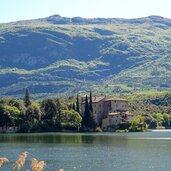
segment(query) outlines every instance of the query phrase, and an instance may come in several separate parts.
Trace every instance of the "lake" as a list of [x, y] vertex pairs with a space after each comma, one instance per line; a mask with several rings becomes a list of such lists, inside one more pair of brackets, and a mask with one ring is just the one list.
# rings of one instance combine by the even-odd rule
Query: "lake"
[[34, 157], [40, 160], [45, 160], [47, 164], [44, 170], [47, 171], [58, 171], [62, 167], [67, 171], [137, 171], [149, 171], [153, 170], [158, 171], [166, 171], [171, 169], [171, 131], [162, 132], [158, 131], [154, 132], [134, 133], [92, 133], [84, 134], [79, 133], [77, 134], [69, 133], [25, 134], [0, 134], [0, 157], [5, 157], [9, 158], [10, 162], [4, 165], [0, 170], [3, 171], [9, 171], [12, 164], [18, 157], [19, 153], [24, 151], [28, 151], [29, 155], [27, 159], [25, 167], [20, 171], [26, 171], [31, 169], [29, 167], [30, 163], [30, 159]]

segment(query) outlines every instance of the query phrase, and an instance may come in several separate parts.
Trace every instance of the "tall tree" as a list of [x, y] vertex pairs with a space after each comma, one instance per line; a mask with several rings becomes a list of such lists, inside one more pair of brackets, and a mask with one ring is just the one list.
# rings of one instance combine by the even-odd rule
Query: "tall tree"
[[62, 115], [62, 105], [59, 99], [57, 99], [59, 98], [55, 99], [56, 111], [55, 119], [56, 121], [56, 125], [59, 129], [61, 127]]
[[75, 110], [76, 110], [75, 102], [74, 104], [73, 102], [72, 109]]
[[94, 119], [93, 114], [90, 110], [90, 109], [88, 101], [88, 97], [86, 95], [85, 106], [85, 110], [82, 121], [82, 128], [85, 129], [95, 129], [96, 127], [96, 123]]
[[82, 124], [82, 128], [84, 129], [88, 127], [88, 123], [89, 121], [88, 117], [90, 112], [89, 113], [89, 109], [88, 98], [86, 94], [85, 105], [85, 110], [83, 115]]
[[38, 104], [34, 102], [35, 103], [33, 103], [26, 109], [25, 114], [25, 122], [31, 126], [32, 126], [37, 123], [39, 122], [41, 116], [41, 112]]
[[0, 128], [1, 126], [3, 130], [4, 127], [8, 128], [6, 127], [11, 124], [11, 120], [10, 113], [4, 109], [4, 108], [1, 104], [0, 107]]
[[89, 104], [89, 108], [90, 112], [93, 112], [92, 99], [92, 92], [90, 90], [90, 97]]
[[79, 96], [77, 95], [76, 107], [76, 111], [80, 114], [80, 109], [79, 100]]
[[27, 107], [31, 105], [30, 94], [28, 88], [26, 88], [25, 91], [24, 101], [25, 107]]
[[41, 109], [43, 113], [42, 119], [47, 122], [53, 122], [54, 119], [56, 115], [57, 111], [56, 106], [53, 100], [51, 99], [46, 99], [42, 101], [41, 104]]

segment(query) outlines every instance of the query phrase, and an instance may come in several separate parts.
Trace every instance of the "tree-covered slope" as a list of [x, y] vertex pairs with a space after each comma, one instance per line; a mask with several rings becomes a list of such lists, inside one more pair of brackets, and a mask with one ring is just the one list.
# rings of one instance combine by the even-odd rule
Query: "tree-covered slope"
[[129, 102], [129, 111], [130, 111], [135, 114], [140, 115], [144, 114], [148, 114], [152, 115], [158, 113], [171, 113], [171, 91], [155, 92], [150, 91], [146, 91], [144, 92], [138, 92], [131, 94], [127, 94], [123, 97], [126, 98]]
[[64, 18], [57, 15], [46, 18], [34, 20], [14, 22], [15, 23], [0, 24], [0, 95], [22, 95], [24, 87], [28, 87], [32, 93], [40, 97], [45, 95], [69, 93], [75, 93], [78, 91], [84, 91], [94, 87], [97, 93], [125, 92], [146, 89], [155, 89], [162, 90], [171, 88], [171, 72], [170, 68], [171, 64], [171, 55], [170, 51], [171, 45], [171, 20], [156, 16], [152, 16], [138, 19], [104, 19], [100, 18], [94, 19], [84, 19], [79, 17], [71, 18]]

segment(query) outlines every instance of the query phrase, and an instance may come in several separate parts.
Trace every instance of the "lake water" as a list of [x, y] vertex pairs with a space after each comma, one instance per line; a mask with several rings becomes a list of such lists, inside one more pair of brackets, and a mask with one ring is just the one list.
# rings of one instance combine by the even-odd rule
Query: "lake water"
[[19, 153], [24, 151], [28, 151], [29, 153], [25, 167], [20, 171], [26, 171], [31, 169], [29, 167], [30, 163], [30, 159], [34, 157], [40, 160], [45, 160], [47, 164], [44, 170], [47, 171], [58, 171], [62, 167], [67, 171], [137, 171], [166, 171], [171, 170], [171, 131], [165, 132], [156, 132], [134, 133], [103, 133], [81, 134], [54, 133], [44, 134], [0, 134], [0, 157], [5, 157], [9, 158], [10, 162], [2, 167], [0, 171], [9, 171], [12, 164], [18, 157]]

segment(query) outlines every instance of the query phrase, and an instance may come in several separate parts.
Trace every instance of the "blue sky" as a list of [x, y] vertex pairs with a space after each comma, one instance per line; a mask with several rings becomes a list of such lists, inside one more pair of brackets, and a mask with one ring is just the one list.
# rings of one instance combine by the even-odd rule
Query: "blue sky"
[[151, 15], [159, 15], [164, 17], [171, 18], [171, 0], [0, 0], [0, 23], [27, 19], [31, 19], [45, 17], [56, 14], [67, 17], [72, 17], [79, 16], [89, 18], [103, 17], [116, 18], [136, 18], [143, 17]]

